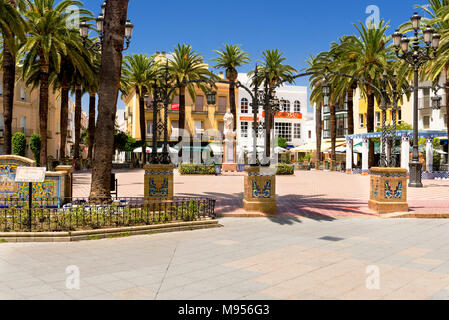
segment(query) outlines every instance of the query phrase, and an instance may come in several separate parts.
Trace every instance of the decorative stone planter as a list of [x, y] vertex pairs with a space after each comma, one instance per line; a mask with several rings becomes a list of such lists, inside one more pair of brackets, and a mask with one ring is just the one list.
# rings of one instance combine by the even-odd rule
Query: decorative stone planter
[[407, 193], [407, 169], [399, 168], [371, 168], [370, 193], [369, 208], [381, 214], [396, 212], [408, 212]]
[[260, 212], [268, 214], [276, 214], [277, 210], [276, 197], [276, 170], [271, 168], [261, 167], [246, 167], [245, 170], [248, 174], [244, 179], [244, 192], [243, 209], [249, 212]]
[[172, 164], [165, 165], [157, 164], [151, 164], [143, 166], [145, 170], [144, 183], [144, 193], [145, 201], [164, 200], [173, 200], [174, 193], [173, 182], [173, 172], [174, 168]]

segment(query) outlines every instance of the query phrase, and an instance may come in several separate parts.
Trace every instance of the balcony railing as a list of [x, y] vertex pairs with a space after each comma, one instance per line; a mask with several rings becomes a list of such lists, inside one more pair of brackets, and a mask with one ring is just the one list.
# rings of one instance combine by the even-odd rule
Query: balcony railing
[[203, 106], [194, 106], [193, 110], [191, 111], [194, 113], [207, 113], [207, 108]]

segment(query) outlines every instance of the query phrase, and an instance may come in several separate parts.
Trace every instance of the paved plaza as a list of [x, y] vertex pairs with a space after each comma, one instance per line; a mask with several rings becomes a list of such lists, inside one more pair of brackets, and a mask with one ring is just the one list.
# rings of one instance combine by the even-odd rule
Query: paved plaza
[[[221, 220], [223, 228], [215, 229], [67, 243], [0, 244], [0, 299], [7, 299], [449, 299], [449, 220], [401, 219], [339, 219], [332, 221], [319, 221], [306, 218], [288, 219], [282, 218], [274, 219], [260, 218], [254, 219], [226, 218]], [[80, 289], [66, 289], [67, 266], [77, 266], [80, 274]], [[377, 271], [379, 289], [372, 289], [369, 284], [373, 268]]]
[[[296, 177], [279, 177], [277, 181], [281, 214], [275, 218], [219, 218], [223, 228], [66, 243], [0, 243], [0, 299], [449, 299], [449, 219], [386, 219], [377, 217], [368, 211], [366, 204], [368, 193], [368, 177], [356, 176], [327, 172], [297, 172]], [[239, 210], [243, 185], [243, 176], [207, 177], [175, 176], [176, 194], [205, 194], [217, 198], [217, 211], [222, 213]], [[411, 203], [414, 211], [448, 210], [448, 181], [432, 181], [422, 190], [410, 189]], [[119, 181], [119, 196], [142, 196], [143, 171], [136, 171], [117, 173]], [[89, 173], [77, 173], [75, 185], [75, 196], [88, 196]], [[80, 289], [67, 289], [67, 280], [74, 268], [79, 271]]]
[[[295, 171], [295, 176], [277, 176], [276, 192], [278, 196], [278, 213], [281, 215], [294, 217], [298, 216], [321, 220], [331, 219], [341, 217], [373, 217], [374, 213], [368, 209], [369, 191], [369, 176], [355, 175], [348, 175], [337, 172], [309, 171]], [[242, 208], [243, 190], [243, 174], [239, 176], [181, 176], [175, 171], [174, 189], [176, 195], [206, 195], [217, 199], [216, 213], [221, 214], [244, 213]], [[423, 180], [425, 188], [419, 189], [414, 188], [408, 190], [409, 205], [412, 212], [427, 213], [449, 213], [449, 180]], [[119, 197], [143, 197], [143, 170], [127, 170], [125, 171], [117, 171]], [[74, 191], [74, 197], [88, 197], [90, 189], [90, 172], [75, 174]]]

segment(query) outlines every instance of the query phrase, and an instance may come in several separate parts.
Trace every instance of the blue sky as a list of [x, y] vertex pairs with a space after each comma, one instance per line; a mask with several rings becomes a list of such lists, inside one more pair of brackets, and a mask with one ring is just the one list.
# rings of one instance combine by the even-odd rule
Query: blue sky
[[[249, 71], [265, 49], [279, 49], [283, 51], [288, 63], [299, 71], [306, 66], [305, 61], [309, 56], [328, 49], [331, 42], [346, 34], [353, 34], [356, 30], [352, 23], [365, 22], [368, 17], [376, 12], [366, 9], [373, 5], [378, 8], [380, 18], [390, 22], [391, 33], [401, 24], [410, 18], [414, 11], [423, 12], [413, 8], [417, 4], [426, 4], [428, 0], [379, 0], [375, 1], [355, 0], [326, 1], [286, 0], [269, 1], [261, 0], [229, 0], [225, 1], [203, 0], [180, 0], [164, 1], [130, 0], [128, 16], [136, 27], [130, 49], [124, 54], [141, 53], [151, 54], [157, 51], [171, 51], [178, 42], [189, 44], [205, 57], [206, 62], [214, 56], [213, 50], [227, 43], [239, 44], [249, 53], [253, 63], [238, 70], [243, 73]], [[97, 16], [104, 0], [83, 0], [85, 6]], [[307, 79], [299, 79], [296, 85], [308, 85]], [[87, 109], [88, 100], [85, 96], [83, 106]], [[118, 108], [124, 108], [123, 102], [119, 100]]]

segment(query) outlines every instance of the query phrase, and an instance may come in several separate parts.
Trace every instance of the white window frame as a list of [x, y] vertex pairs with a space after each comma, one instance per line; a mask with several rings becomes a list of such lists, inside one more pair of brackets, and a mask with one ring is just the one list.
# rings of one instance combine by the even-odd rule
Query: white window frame
[[242, 98], [241, 101], [241, 105], [240, 109], [242, 114], [248, 114], [249, 112], [249, 100], [246, 98]]
[[294, 112], [297, 113], [301, 113], [301, 102], [299, 100], [295, 100], [297, 101], [294, 101]]

